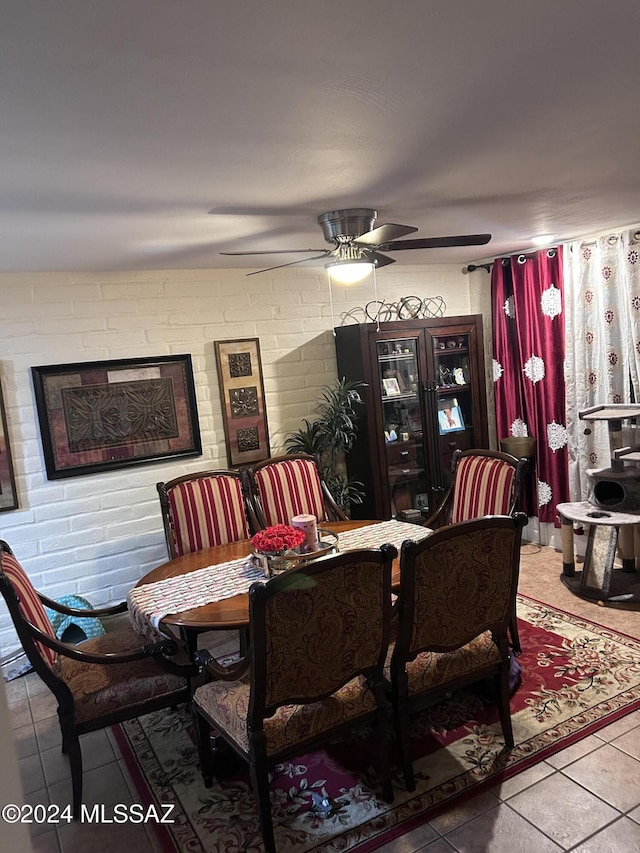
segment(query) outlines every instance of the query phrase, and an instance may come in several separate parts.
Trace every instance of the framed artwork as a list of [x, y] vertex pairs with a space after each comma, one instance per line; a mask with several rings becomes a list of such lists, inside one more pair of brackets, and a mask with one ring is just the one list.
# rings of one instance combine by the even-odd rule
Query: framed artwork
[[31, 367], [47, 474], [49, 480], [106, 471], [161, 459], [201, 455], [202, 449], [197, 413], [191, 355], [181, 355]]
[[443, 398], [438, 401], [438, 412], [439, 432], [441, 435], [465, 430], [463, 415], [456, 398]]
[[0, 387], [0, 512], [16, 509], [18, 508], [18, 502], [9, 441], [6, 418], [1, 386]]
[[269, 438], [265, 404], [259, 339], [214, 341], [220, 390], [224, 428], [229, 466], [234, 467], [267, 459], [270, 455]]
[[389, 378], [382, 378], [383, 391], [385, 396], [396, 396], [401, 394], [401, 390], [399, 386], [398, 379], [394, 377]]

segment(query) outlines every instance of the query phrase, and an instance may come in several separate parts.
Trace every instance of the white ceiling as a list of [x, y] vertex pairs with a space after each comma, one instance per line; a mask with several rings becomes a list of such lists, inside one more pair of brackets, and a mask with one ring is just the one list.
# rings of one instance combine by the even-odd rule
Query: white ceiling
[[403, 0], [216, 0], [3, 0], [0, 9], [0, 271], [257, 267], [296, 260], [296, 256], [237, 259], [220, 256], [221, 251], [327, 247], [315, 217], [327, 209], [364, 206], [378, 208], [378, 220], [418, 226], [417, 238], [491, 231], [493, 239], [487, 247], [389, 252], [400, 263], [468, 263], [532, 247], [531, 237], [549, 232], [562, 241], [640, 222], [640, 111], [638, 107], [640, 4], [635, 0]]

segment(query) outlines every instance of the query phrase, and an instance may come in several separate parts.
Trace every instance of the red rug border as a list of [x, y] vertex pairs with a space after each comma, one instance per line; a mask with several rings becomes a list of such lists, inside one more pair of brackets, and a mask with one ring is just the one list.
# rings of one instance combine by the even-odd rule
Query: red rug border
[[[640, 709], [640, 698], [623, 708], [588, 725], [584, 729], [540, 750], [536, 755], [525, 758], [516, 766], [505, 769], [457, 796], [455, 806], [460, 805], [480, 794], [510, 779], [622, 718]], [[373, 853], [395, 840], [429, 822], [453, 807], [451, 803], [442, 803], [424, 811], [425, 813], [404, 821], [401, 825], [382, 831], [378, 837], [369, 838], [349, 849], [358, 853]], [[157, 800], [136, 758], [135, 753], [120, 724], [115, 724], [112, 729], [128, 770], [145, 807], [152, 804]], [[566, 616], [595, 626], [601, 630], [610, 632], [618, 637], [640, 643], [640, 637], [635, 637], [565, 609], [525, 594], [518, 593], [518, 597], [525, 601], [530, 601], [539, 606], [548, 607]], [[171, 833], [166, 827], [159, 825], [152, 828], [161, 846], [157, 853], [180, 853]], [[339, 834], [332, 837], [333, 840], [343, 837]]]
[[[121, 751], [125, 764], [144, 806], [147, 807], [157, 802], [150, 786], [135, 756], [135, 753], [120, 723], [112, 725], [111, 730]], [[158, 853], [180, 853], [179, 849], [174, 842], [171, 832], [163, 824], [154, 824], [148, 823], [161, 846], [159, 848], [154, 846], [154, 850]]]

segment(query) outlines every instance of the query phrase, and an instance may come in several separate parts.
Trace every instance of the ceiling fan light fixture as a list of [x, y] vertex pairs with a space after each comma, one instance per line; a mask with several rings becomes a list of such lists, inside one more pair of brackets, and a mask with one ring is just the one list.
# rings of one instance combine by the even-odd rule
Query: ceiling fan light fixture
[[548, 246], [556, 239], [554, 234], [547, 233], [532, 237], [531, 240], [533, 244], [539, 247], [543, 247]]
[[373, 271], [375, 264], [369, 261], [356, 260], [352, 261], [337, 261], [324, 265], [332, 278], [337, 281], [344, 284], [352, 284], [361, 281], [365, 278]]

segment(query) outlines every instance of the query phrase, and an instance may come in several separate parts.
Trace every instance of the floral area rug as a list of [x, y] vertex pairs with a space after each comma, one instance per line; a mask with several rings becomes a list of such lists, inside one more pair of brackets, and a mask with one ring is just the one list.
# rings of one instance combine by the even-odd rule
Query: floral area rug
[[[521, 644], [522, 681], [511, 701], [515, 748], [505, 754], [496, 707], [482, 691], [462, 691], [412, 719], [417, 789], [408, 794], [398, 769], [394, 779], [395, 802], [387, 804], [375, 794], [379, 791], [371, 763], [367, 730], [277, 766], [272, 773], [271, 798], [277, 849], [283, 853], [339, 851], [373, 851], [464, 799], [512, 776], [640, 706], [640, 641], [519, 595], [518, 613]], [[157, 849], [195, 853], [263, 850], [248, 774], [241, 768], [206, 789], [201, 780], [189, 716], [185, 708], [148, 715], [113, 728], [144, 803], [174, 803], [173, 819]]]

